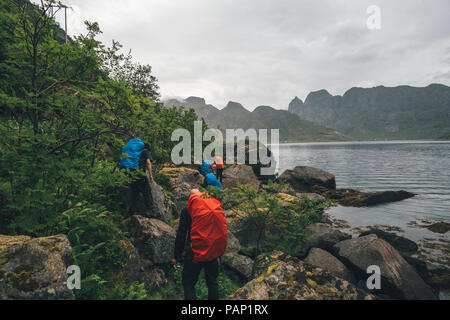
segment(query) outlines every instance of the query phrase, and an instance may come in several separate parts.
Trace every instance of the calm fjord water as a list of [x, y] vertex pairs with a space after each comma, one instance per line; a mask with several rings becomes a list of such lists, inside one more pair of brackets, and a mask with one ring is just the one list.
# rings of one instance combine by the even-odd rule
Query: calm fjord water
[[335, 207], [330, 210], [331, 214], [339, 218], [346, 220], [353, 226], [361, 226], [378, 224], [400, 226], [412, 238], [420, 238], [425, 235], [416, 229], [412, 230], [407, 227], [407, 222], [419, 219], [450, 220], [450, 142], [424, 141], [385, 141], [381, 142], [352, 142], [279, 144], [279, 173], [299, 165], [316, 167], [332, 173], [336, 176], [336, 183], [338, 188], [354, 188], [369, 191], [392, 190], [405, 190], [419, 194], [413, 198], [393, 203], [380, 205], [368, 208], [355, 208]]

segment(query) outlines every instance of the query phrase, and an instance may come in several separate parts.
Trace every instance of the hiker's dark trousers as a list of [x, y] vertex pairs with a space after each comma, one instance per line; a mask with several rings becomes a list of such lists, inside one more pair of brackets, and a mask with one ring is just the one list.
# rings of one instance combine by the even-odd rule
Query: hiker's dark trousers
[[142, 193], [144, 200], [144, 204], [147, 211], [152, 210], [153, 206], [153, 200], [149, 183], [149, 179], [146, 176], [130, 183], [130, 203], [129, 208], [130, 212], [128, 213], [132, 214], [138, 211], [140, 206], [139, 205], [139, 194]]
[[225, 169], [221, 168], [216, 168], [216, 177], [222, 184], [222, 180], [223, 170]]
[[185, 259], [182, 275], [182, 282], [184, 290], [184, 300], [195, 300], [197, 299], [195, 290], [195, 286], [198, 280], [199, 275], [201, 270], [204, 269], [205, 274], [205, 278], [208, 289], [208, 300], [218, 300], [219, 296], [217, 279], [219, 272], [219, 266], [218, 259], [208, 262], [197, 262], [193, 261], [192, 256], [188, 255]]

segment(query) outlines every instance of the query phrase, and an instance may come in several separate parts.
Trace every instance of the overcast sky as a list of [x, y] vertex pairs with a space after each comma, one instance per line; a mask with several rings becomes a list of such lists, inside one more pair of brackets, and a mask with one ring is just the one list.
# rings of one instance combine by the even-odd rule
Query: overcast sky
[[[103, 32], [101, 39], [110, 45], [112, 38], [122, 43], [140, 63], [152, 65], [154, 75], [158, 78], [162, 97], [184, 97], [192, 95], [204, 97], [208, 102], [221, 109], [230, 100], [239, 102], [252, 111], [258, 105], [269, 105], [279, 109], [286, 109], [291, 99], [296, 95], [303, 100], [310, 91], [326, 89], [332, 94], [342, 94], [351, 87], [395, 86], [403, 84], [422, 86], [437, 82], [450, 85], [450, 0], [371, 0], [173, 0], [65, 0], [74, 9], [68, 11], [69, 35], [85, 33], [83, 21], [98, 21]], [[381, 30], [369, 30], [366, 25], [368, 5], [378, 5], [381, 10]]]

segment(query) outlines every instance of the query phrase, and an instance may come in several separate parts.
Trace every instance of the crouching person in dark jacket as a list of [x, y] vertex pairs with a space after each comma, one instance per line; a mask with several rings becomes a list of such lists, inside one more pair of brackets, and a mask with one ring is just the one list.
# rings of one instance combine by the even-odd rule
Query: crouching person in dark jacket
[[[198, 190], [194, 188], [191, 192], [187, 207], [182, 210], [180, 218], [179, 226], [176, 237], [173, 263], [176, 264], [180, 261], [184, 261], [184, 265], [182, 275], [182, 281], [184, 292], [184, 298], [187, 300], [196, 300], [195, 286], [201, 270], [204, 269], [206, 282], [208, 289], [208, 300], [218, 300], [219, 297], [217, 278], [219, 273], [219, 257], [223, 255], [227, 246], [228, 233], [225, 216], [220, 201], [211, 197], [206, 193], [202, 193]], [[186, 237], [188, 246], [185, 251]]]

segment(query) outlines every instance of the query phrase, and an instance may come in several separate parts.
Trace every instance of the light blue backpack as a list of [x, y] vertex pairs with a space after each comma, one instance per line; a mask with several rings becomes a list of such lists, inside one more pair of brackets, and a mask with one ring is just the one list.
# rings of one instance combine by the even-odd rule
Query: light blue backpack
[[120, 166], [119, 164], [120, 169], [126, 169], [135, 170], [138, 168], [141, 155], [144, 148], [144, 144], [141, 139], [137, 138], [129, 140], [127, 144], [123, 147], [120, 160]]

